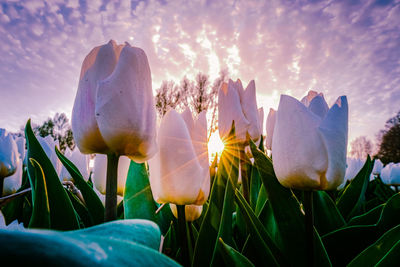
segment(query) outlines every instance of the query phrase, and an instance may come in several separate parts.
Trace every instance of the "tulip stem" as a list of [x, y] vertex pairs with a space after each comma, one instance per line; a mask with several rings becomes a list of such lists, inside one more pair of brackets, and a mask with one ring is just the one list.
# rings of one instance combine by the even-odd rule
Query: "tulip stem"
[[107, 170], [106, 187], [105, 210], [105, 214], [104, 218], [105, 222], [110, 221], [116, 220], [117, 216], [117, 182], [118, 164], [119, 156], [116, 154], [107, 154]]
[[181, 251], [180, 262], [183, 266], [190, 266], [189, 255], [188, 246], [186, 218], [185, 217], [185, 205], [175, 205], [177, 206], [178, 220], [178, 228], [180, 244]]
[[241, 146], [240, 149], [240, 160], [241, 174], [242, 182], [243, 196], [248, 203], [250, 203], [250, 201], [249, 194], [250, 196], [249, 189], [249, 174], [248, 176], [249, 168], [249, 162], [250, 162], [245, 152], [245, 150], [244, 146]]
[[307, 261], [307, 266], [315, 266], [314, 263], [314, 227], [313, 206], [313, 192], [310, 190], [306, 190], [308, 191], [304, 191], [304, 202], [303, 202], [305, 213], [305, 231], [306, 237]]

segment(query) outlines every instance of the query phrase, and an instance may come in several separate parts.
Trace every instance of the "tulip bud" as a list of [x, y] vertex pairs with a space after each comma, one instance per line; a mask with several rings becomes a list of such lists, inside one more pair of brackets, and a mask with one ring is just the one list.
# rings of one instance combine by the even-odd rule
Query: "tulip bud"
[[[106, 194], [107, 161], [107, 156], [100, 154], [96, 154], [94, 161], [94, 166], [92, 179], [94, 184], [98, 191], [102, 194]], [[120, 156], [118, 163], [118, 171], [117, 178], [118, 176], [117, 187], [117, 194], [123, 197], [127, 177], [130, 163], [132, 161], [128, 157]]]
[[105, 79], [99, 82], [97, 93], [95, 108], [96, 118], [101, 135], [108, 147], [119, 155], [125, 155], [137, 162], [144, 162], [155, 154], [157, 147], [155, 142], [156, 114], [152, 90], [151, 75], [149, 64], [146, 55], [142, 49], [133, 47], [126, 43], [122, 50], [118, 61], [112, 74]]
[[12, 136], [4, 129], [0, 129], [0, 179], [3, 179], [15, 173], [17, 170], [19, 162], [19, 155], [17, 146]]
[[[66, 152], [65, 150], [64, 156], [68, 158], [78, 169], [82, 176], [85, 180], [88, 180], [89, 176], [88, 163], [89, 165], [89, 156], [87, 155], [82, 154], [79, 150], [80, 149], [75, 149], [72, 151], [67, 147]], [[72, 179], [71, 175], [65, 167], [63, 165], [60, 177], [61, 180], [70, 180]]]
[[350, 180], [351, 180], [356, 177], [356, 176], [362, 168], [365, 162], [363, 160], [356, 158], [347, 158], [346, 163], [345, 181]]
[[377, 158], [374, 162], [374, 166], [372, 172], [373, 173], [371, 174], [378, 175], [381, 173], [383, 167], [383, 163], [378, 159]]
[[160, 149], [153, 159], [149, 160], [150, 179], [150, 183], [155, 201], [162, 203], [173, 203], [179, 205], [201, 205], [207, 200], [210, 189], [210, 177], [208, 161], [207, 136], [207, 125], [205, 112], [200, 113], [196, 121], [194, 121], [188, 108], [182, 115], [171, 108], [162, 119], [158, 135], [158, 142]]
[[271, 107], [267, 118], [266, 129], [267, 135], [266, 139], [266, 143], [267, 149], [271, 150], [272, 146], [272, 142], [274, 130], [276, 119], [276, 111], [273, 109]]
[[272, 142], [274, 169], [277, 177], [281, 184], [287, 187], [292, 188], [308, 190], [329, 190], [337, 188], [342, 182], [345, 174], [348, 132], [348, 108], [346, 96], [339, 97], [335, 104], [330, 109], [326, 109], [327, 105], [322, 95], [316, 95], [312, 98], [310, 94], [304, 100], [305, 105], [294, 98], [286, 95], [282, 95], [280, 101], [277, 113]]
[[396, 185], [400, 184], [400, 163], [396, 163], [398, 164], [394, 164], [391, 166], [390, 177], [390, 184], [394, 184]]
[[388, 164], [382, 169], [381, 174], [381, 179], [385, 184], [389, 184], [391, 183], [390, 176], [392, 167], [394, 164], [395, 163], [390, 163]]
[[[201, 205], [185, 205], [185, 220], [191, 222], [199, 218], [201, 215], [203, 208], [203, 206]], [[175, 204], [169, 204], [171, 210], [175, 218], [178, 218], [177, 212], [177, 208]]]
[[236, 139], [241, 142], [246, 142], [246, 133], [248, 132], [251, 138], [255, 141], [259, 139], [262, 133], [262, 128], [260, 128], [260, 116], [257, 108], [255, 82], [252, 80], [244, 91], [241, 81], [237, 80], [235, 83], [231, 80], [227, 83], [223, 83], [219, 91], [218, 102], [218, 123], [219, 133], [222, 140], [225, 140], [229, 133], [233, 122], [235, 121]]

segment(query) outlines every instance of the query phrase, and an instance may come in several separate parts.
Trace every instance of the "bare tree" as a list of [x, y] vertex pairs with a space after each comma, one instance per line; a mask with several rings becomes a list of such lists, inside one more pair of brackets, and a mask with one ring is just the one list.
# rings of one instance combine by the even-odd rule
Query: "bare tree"
[[373, 145], [371, 141], [365, 136], [359, 136], [361, 137], [357, 137], [354, 141], [351, 142], [351, 148], [350, 155], [353, 157], [360, 159], [366, 159], [367, 157], [367, 155], [371, 155], [373, 151]]

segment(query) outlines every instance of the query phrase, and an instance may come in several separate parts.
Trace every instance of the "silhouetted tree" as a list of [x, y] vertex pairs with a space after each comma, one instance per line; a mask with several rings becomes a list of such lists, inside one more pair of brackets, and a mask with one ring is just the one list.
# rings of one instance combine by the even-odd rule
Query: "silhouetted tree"
[[367, 155], [371, 155], [373, 151], [373, 145], [371, 141], [365, 136], [359, 136], [361, 137], [357, 137], [354, 141], [351, 142], [351, 149], [350, 154], [351, 156], [356, 158], [365, 160], [367, 157]]
[[400, 111], [393, 117], [388, 120], [385, 125], [385, 129], [380, 131], [377, 137], [381, 139], [379, 151], [377, 157], [385, 164], [392, 162], [396, 163], [400, 161]]
[[181, 112], [187, 107], [197, 114], [198, 114], [205, 110], [211, 119], [209, 126], [209, 130], [208, 139], [217, 128], [217, 99], [219, 87], [226, 79], [227, 75], [227, 71], [221, 71], [219, 76], [212, 84], [208, 75], [198, 72], [194, 81], [190, 80], [185, 76], [181, 81], [179, 85], [176, 84], [172, 81], [163, 81], [162, 85], [157, 91], [155, 98], [156, 106], [158, 112], [161, 117], [165, 115], [169, 107]]

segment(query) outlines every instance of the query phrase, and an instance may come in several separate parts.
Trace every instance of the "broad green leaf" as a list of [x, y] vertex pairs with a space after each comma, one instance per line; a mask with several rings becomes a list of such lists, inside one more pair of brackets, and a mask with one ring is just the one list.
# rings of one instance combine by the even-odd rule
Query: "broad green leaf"
[[[77, 219], [71, 202], [61, 183], [57, 174], [51, 162], [33, 133], [29, 119], [25, 128], [25, 132], [27, 147], [27, 155], [28, 159], [35, 159], [41, 167], [42, 167], [46, 184], [50, 211], [50, 224], [52, 229], [63, 230], [79, 229], [79, 223]], [[32, 163], [28, 160], [28, 172], [31, 178], [36, 174]], [[35, 194], [34, 189], [32, 193]]]
[[365, 194], [367, 187], [371, 171], [372, 171], [372, 163], [370, 158], [368, 155], [366, 162], [362, 168], [356, 176], [345, 189], [339, 198], [337, 199], [336, 204], [338, 209], [346, 221], [348, 221], [354, 216], [359, 215], [360, 210], [365, 198]]
[[255, 209], [255, 213], [258, 217], [259, 216], [262, 210], [267, 202], [268, 198], [266, 190], [264, 186], [261, 186], [259, 191], [256, 205]]
[[35, 266], [130, 266], [180, 266], [176, 262], [152, 248], [139, 243], [118, 238], [110, 238], [106, 235], [97, 234], [93, 235], [87, 234], [78, 234], [70, 232], [61, 232], [44, 230], [24, 231], [14, 231], [0, 230], [0, 257], [4, 265], [26, 266], [30, 265]]
[[398, 263], [400, 260], [400, 241], [399, 241], [388, 251], [390, 252], [386, 253], [384, 257], [378, 262], [376, 266], [393, 266], [394, 263]]
[[55, 150], [58, 157], [71, 176], [74, 180], [74, 185], [80, 190], [82, 194], [89, 213], [93, 221], [93, 224], [99, 224], [104, 222], [104, 207], [101, 201], [96, 193], [90, 185], [85, 181], [78, 168], [67, 158], [59, 151], [57, 146]]
[[256, 262], [256, 264], [267, 264], [268, 266], [272, 266], [287, 265], [287, 264], [281, 252], [278, 248], [252, 210], [248, 204], [237, 189], [235, 194], [236, 202], [243, 214], [247, 224], [250, 234], [250, 239], [253, 243], [253, 246], [257, 251], [259, 262]]
[[386, 204], [382, 204], [378, 206], [361, 215], [353, 217], [349, 222], [347, 225], [349, 226], [356, 225], [372, 225], [376, 224], [379, 220], [381, 216], [382, 211], [385, 205]]
[[44, 174], [42, 169], [38, 162], [32, 158], [30, 160], [32, 165], [34, 169], [34, 173], [35, 177], [30, 177], [31, 173], [29, 175], [29, 179], [31, 183], [31, 187], [35, 189], [32, 197], [32, 205], [33, 203], [32, 215], [29, 224], [28, 228], [42, 228], [46, 229], [50, 228], [50, 215], [49, 204], [47, 196], [47, 189]]
[[220, 237], [219, 242], [219, 244], [221, 248], [221, 253], [226, 266], [245, 267], [255, 266], [244, 256], [230, 246], [224, 243], [222, 239]]
[[387, 232], [383, 235], [373, 244], [359, 254], [349, 263], [348, 267], [367, 266], [374, 266], [391, 250], [394, 245], [399, 242], [400, 238], [400, 224]]
[[271, 205], [269, 201], [267, 201], [258, 217], [260, 221], [265, 228], [265, 229], [273, 240], [278, 243], [275, 244], [279, 247], [282, 247], [283, 245], [281, 242], [282, 238], [280, 236], [278, 226], [276, 221], [274, 217], [273, 211]]
[[[269, 201], [275, 218], [281, 240], [275, 240], [275, 244], [282, 244], [281, 249], [285, 255], [290, 255], [289, 260], [291, 265], [305, 265], [307, 261], [306, 256], [306, 249], [304, 245], [305, 235], [305, 223], [304, 216], [301, 211], [300, 206], [296, 198], [293, 194], [290, 189], [283, 187], [276, 178], [271, 160], [263, 153], [258, 149], [252, 141], [250, 141], [250, 147], [255, 160], [255, 164], [260, 173], [263, 184], [267, 192]], [[315, 264], [318, 266], [330, 266], [330, 261], [317, 232], [314, 232], [315, 256]]]
[[79, 228], [83, 228], [93, 226], [93, 220], [88, 210], [83, 203], [79, 200], [77, 196], [76, 196], [71, 192], [67, 189], [66, 190], [66, 191], [73, 205], [75, 211], [80, 222], [81, 227]]
[[157, 206], [154, 202], [150, 186], [149, 180], [148, 173], [145, 163], [138, 164], [133, 161], [131, 161], [126, 182], [124, 196], [124, 206], [125, 218], [130, 219], [147, 219], [152, 221], [157, 222], [155, 211], [157, 210]]
[[389, 199], [383, 208], [381, 217], [378, 223], [378, 226], [381, 233], [382, 234], [397, 225], [400, 224], [400, 193], [397, 193]]
[[155, 223], [148, 220], [138, 219], [127, 219], [123, 220], [118, 220], [101, 224], [91, 227], [79, 230], [66, 232], [66, 234], [73, 236], [79, 235], [88, 238], [92, 236], [102, 236], [109, 239], [119, 240], [124, 241], [135, 242], [151, 248], [158, 251], [160, 246], [161, 234], [159, 228]]
[[314, 224], [320, 235], [323, 235], [333, 231], [342, 227], [346, 224], [342, 216], [337, 209], [335, 204], [329, 195], [324, 191], [314, 191], [313, 194], [314, 221]]
[[372, 244], [378, 239], [380, 235], [378, 229], [375, 225], [369, 225], [365, 226], [364, 225], [360, 226], [351, 226], [343, 228], [322, 236], [322, 240], [330, 258], [333, 266], [344, 266], [347, 264], [362, 251], [366, 248]]
[[260, 138], [260, 142], [258, 148], [258, 149], [264, 153], [265, 153], [264, 140], [264, 138], [262, 134]]

